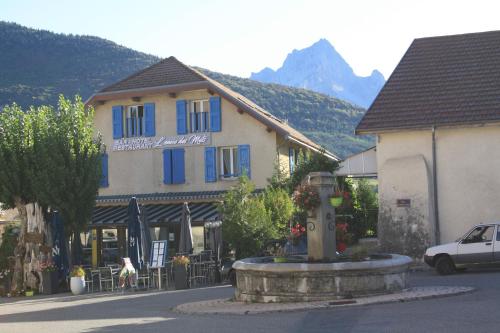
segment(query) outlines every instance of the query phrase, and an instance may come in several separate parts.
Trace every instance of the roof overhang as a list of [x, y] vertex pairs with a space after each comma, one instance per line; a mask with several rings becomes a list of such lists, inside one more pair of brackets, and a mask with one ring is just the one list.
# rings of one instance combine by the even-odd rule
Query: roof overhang
[[453, 128], [481, 127], [492, 126], [500, 126], [500, 120], [493, 120], [488, 122], [482, 121], [472, 122], [468, 122], [452, 123], [431, 125], [417, 126], [406, 126], [386, 128], [381, 127], [379, 128], [374, 128], [362, 130], [355, 129], [355, 135], [372, 135], [384, 133], [390, 133], [406, 131], [423, 131], [435, 129], [440, 128], [440, 129]]
[[191, 90], [207, 89], [210, 86], [208, 81], [200, 81], [194, 82], [181, 84], [160, 86], [152, 87], [123, 90], [106, 92], [100, 92], [93, 95], [86, 101], [85, 100], [85, 105], [93, 105], [99, 102], [103, 102], [114, 99], [123, 99], [135, 97], [140, 97], [146, 95], [152, 95], [166, 93], [177, 93], [182, 91]]
[[290, 141], [309, 149], [317, 153], [322, 153], [327, 157], [338, 162], [342, 160], [341, 159], [332, 153], [326, 150], [323, 150], [320, 148], [315, 147], [290, 136], [285, 136], [285, 140]]

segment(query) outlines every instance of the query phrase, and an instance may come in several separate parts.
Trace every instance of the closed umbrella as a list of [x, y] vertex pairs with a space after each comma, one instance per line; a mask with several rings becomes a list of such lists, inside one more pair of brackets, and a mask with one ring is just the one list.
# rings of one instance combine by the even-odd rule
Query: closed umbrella
[[191, 223], [191, 216], [187, 201], [183, 205], [181, 222], [181, 226], [179, 244], [179, 252], [184, 253], [192, 253], [193, 249], [193, 241]]
[[142, 250], [143, 262], [145, 265], [148, 261], [149, 263], [149, 258], [151, 250], [151, 244], [152, 242], [150, 230], [148, 221], [147, 220], [147, 210], [142, 205], [140, 222], [141, 230], [141, 236]]
[[134, 268], [138, 269], [142, 269], [144, 262], [143, 252], [142, 245], [141, 241], [142, 241], [140, 221], [140, 210], [136, 198], [133, 196], [129, 202], [128, 209], [128, 255]]
[[69, 272], [69, 267], [67, 251], [66, 241], [63, 224], [59, 212], [55, 211], [52, 214], [51, 226], [53, 243], [52, 248], [52, 259], [55, 265], [58, 269], [60, 279], [61, 278], [66, 278]]

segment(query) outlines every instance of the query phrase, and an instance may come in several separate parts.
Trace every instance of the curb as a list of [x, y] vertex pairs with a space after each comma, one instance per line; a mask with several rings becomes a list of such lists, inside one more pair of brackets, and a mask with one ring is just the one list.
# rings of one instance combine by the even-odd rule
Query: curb
[[461, 295], [473, 292], [476, 288], [457, 286], [453, 287], [439, 286], [431, 287], [417, 287], [406, 289], [399, 293], [357, 298], [353, 299], [340, 299], [327, 301], [323, 301], [290, 303], [250, 303], [238, 302], [227, 299], [217, 299], [206, 301], [187, 303], [179, 305], [173, 308], [172, 311], [184, 314], [220, 314], [245, 315], [269, 313], [301, 311], [319, 309], [327, 309], [343, 307], [365, 306], [375, 304], [383, 304], [399, 302], [403, 303], [406, 302]]

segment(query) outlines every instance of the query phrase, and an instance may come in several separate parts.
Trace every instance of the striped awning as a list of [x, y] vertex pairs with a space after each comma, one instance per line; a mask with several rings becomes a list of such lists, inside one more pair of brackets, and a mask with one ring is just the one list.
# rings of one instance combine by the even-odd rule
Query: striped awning
[[[140, 206], [144, 212], [147, 220], [150, 225], [161, 224], [173, 222], [180, 222], [182, 214], [182, 203], [177, 204], [149, 204]], [[104, 226], [114, 227], [117, 226], [126, 226], [128, 222], [127, 210], [128, 206], [101, 206], [94, 209], [92, 220], [90, 224], [91, 227]], [[192, 223], [201, 223], [211, 221], [216, 221], [220, 219], [216, 204], [214, 203], [190, 203], [189, 207], [191, 214]]]

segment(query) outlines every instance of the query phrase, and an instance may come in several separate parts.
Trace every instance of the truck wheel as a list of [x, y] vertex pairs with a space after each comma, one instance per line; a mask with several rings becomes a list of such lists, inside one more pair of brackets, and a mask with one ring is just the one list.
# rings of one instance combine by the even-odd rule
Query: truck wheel
[[441, 275], [448, 275], [454, 273], [455, 269], [454, 263], [453, 262], [450, 257], [445, 256], [441, 256], [443, 257], [438, 258], [435, 265], [436, 269], [437, 272]]

